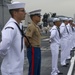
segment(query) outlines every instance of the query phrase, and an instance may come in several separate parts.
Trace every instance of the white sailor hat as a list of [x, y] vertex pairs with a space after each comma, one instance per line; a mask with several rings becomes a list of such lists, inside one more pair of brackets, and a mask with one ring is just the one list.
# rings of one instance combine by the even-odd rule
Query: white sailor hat
[[66, 17], [63, 17], [62, 19], [63, 21], [67, 21], [70, 20]]
[[41, 16], [41, 9], [37, 9], [39, 10], [36, 10], [29, 12], [29, 15], [37, 15]]
[[10, 4], [7, 4], [9, 11], [11, 9], [15, 9], [24, 8], [25, 7], [25, 3], [18, 2], [14, 2]]
[[54, 18], [53, 21], [54, 22], [60, 21], [60, 19], [58, 18]]
[[74, 19], [72, 18], [67, 19], [70, 21], [71, 21]]

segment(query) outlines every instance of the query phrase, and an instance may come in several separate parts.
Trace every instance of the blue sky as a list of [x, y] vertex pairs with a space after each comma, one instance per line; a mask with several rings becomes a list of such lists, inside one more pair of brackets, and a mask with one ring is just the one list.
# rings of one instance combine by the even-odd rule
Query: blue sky
[[25, 2], [26, 4], [25, 8], [27, 12], [29, 12], [36, 9], [42, 9], [42, 14], [46, 13], [44, 12], [50, 13], [48, 12], [53, 12], [51, 13], [56, 12], [58, 16], [59, 15], [63, 15], [71, 17], [73, 17], [75, 13], [75, 0], [12, 0], [15, 1]]

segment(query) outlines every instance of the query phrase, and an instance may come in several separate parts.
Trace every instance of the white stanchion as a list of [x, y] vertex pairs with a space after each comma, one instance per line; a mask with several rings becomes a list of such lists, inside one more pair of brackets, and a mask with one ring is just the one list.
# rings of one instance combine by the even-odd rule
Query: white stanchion
[[72, 58], [70, 62], [71, 64], [69, 69], [67, 75], [72, 75], [72, 73], [74, 65], [75, 60], [75, 56], [73, 57]]

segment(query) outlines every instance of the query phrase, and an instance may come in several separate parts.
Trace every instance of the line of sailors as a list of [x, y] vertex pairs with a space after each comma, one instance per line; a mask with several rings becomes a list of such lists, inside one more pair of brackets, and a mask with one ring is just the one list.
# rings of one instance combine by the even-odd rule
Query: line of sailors
[[53, 24], [54, 24], [52, 28], [49, 30], [50, 34], [50, 40], [51, 44], [50, 42], [50, 47], [52, 55], [52, 70], [51, 75], [57, 75], [61, 74], [60, 70], [58, 68], [58, 62], [59, 48], [61, 49], [60, 58], [60, 62], [61, 66], [66, 66], [67, 64], [66, 60], [69, 59], [71, 59], [70, 53], [72, 49], [73, 51], [73, 49], [75, 46], [75, 25], [72, 18], [62, 17], [64, 18], [54, 18], [53, 20]]

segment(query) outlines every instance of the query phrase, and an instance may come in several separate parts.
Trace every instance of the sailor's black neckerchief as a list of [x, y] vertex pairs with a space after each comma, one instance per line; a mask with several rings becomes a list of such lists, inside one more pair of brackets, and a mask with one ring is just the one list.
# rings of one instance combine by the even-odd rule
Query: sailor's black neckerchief
[[59, 35], [60, 39], [61, 37], [60, 28], [58, 26], [57, 28]]
[[65, 26], [66, 30], [69, 35], [69, 32], [66, 25]]
[[[23, 36], [21, 36], [21, 52], [23, 48]], [[23, 25], [22, 27], [22, 32], [23, 30]]]
[[74, 32], [73, 26], [71, 26], [72, 32]]
[[23, 49], [23, 34], [22, 36], [23, 28], [23, 24], [21, 29], [20, 26], [15, 22], [14, 22], [18, 28], [20, 32], [21, 36], [21, 53]]

